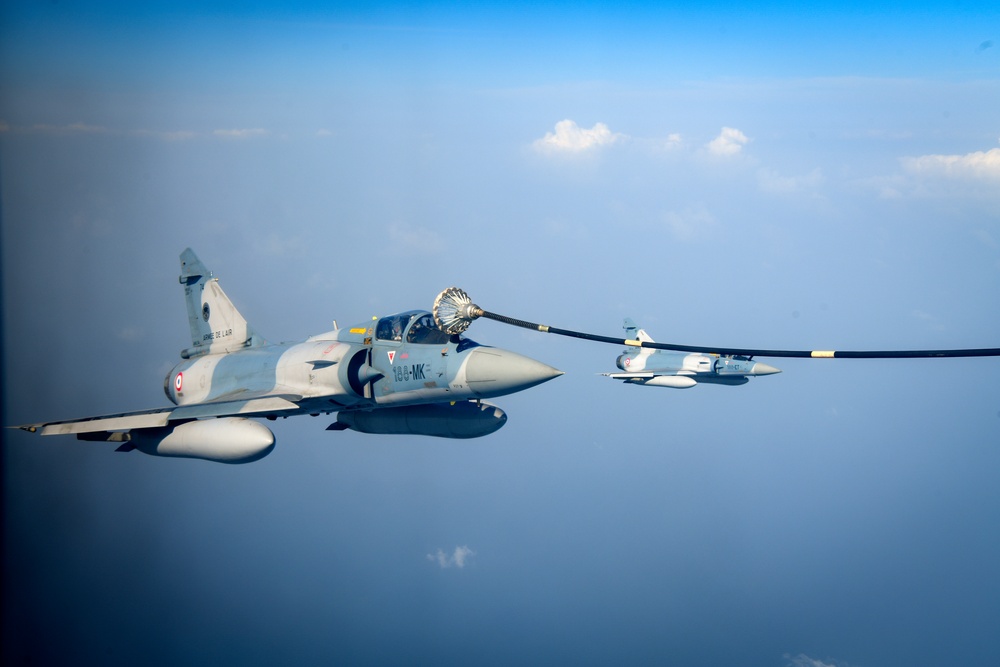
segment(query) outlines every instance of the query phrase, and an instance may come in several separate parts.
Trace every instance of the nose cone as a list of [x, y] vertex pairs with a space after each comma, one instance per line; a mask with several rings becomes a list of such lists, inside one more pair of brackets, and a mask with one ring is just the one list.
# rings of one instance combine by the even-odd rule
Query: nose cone
[[761, 362], [756, 362], [752, 368], [751, 374], [755, 376], [769, 375], [778, 373], [782, 370]]
[[563, 372], [540, 362], [513, 352], [496, 348], [479, 347], [471, 351], [465, 368], [466, 380], [470, 388], [477, 395], [484, 398], [505, 395], [523, 390], [560, 376]]

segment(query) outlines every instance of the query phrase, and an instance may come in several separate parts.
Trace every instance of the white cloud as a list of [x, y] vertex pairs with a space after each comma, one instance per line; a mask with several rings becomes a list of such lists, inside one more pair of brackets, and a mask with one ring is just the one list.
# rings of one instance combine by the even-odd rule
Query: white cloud
[[613, 144], [620, 140], [625, 139], [626, 135], [611, 132], [607, 125], [603, 123], [597, 123], [590, 129], [580, 128], [575, 121], [567, 119], [556, 123], [555, 132], [546, 133], [544, 137], [535, 141], [533, 145], [539, 152], [581, 152], [599, 147]]
[[453, 567], [461, 569], [464, 568], [470, 558], [475, 555], [474, 551], [464, 545], [462, 546], [457, 546], [452, 554], [448, 554], [439, 548], [435, 553], [426, 555], [427, 560], [438, 564], [441, 569], [447, 569]]
[[718, 137], [709, 142], [706, 146], [709, 151], [713, 154], [723, 156], [733, 156], [739, 154], [744, 146], [751, 140], [744, 133], [737, 129], [728, 127], [723, 127]]
[[453, 560], [457, 568], [464, 568], [467, 559], [475, 555], [475, 552], [465, 546], [456, 547], [453, 557]]
[[218, 129], [213, 132], [214, 136], [230, 139], [245, 139], [264, 136], [270, 133], [266, 129], [260, 128], [246, 128], [242, 129]]
[[988, 151], [979, 151], [962, 155], [927, 155], [916, 157], [906, 157], [900, 159], [905, 170], [916, 175], [923, 175], [961, 179], [977, 179], [1000, 180], [1000, 148], [995, 148]]
[[877, 194], [881, 199], [934, 198], [951, 198], [986, 202], [995, 211], [994, 203], [1000, 195], [1000, 147], [985, 151], [978, 151], [965, 154], [930, 154], [921, 156], [898, 158], [902, 170], [896, 174], [871, 178], [858, 183]]

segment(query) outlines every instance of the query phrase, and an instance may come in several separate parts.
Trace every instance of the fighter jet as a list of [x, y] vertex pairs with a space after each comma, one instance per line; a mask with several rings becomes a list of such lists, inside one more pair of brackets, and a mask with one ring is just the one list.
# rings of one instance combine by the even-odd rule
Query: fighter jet
[[[782, 371], [765, 363], [753, 361], [750, 357], [738, 355], [718, 355], [661, 350], [644, 347], [624, 351], [615, 362], [622, 373], [604, 373], [603, 375], [632, 384], [676, 388], [689, 388], [701, 383], [719, 384], [735, 386], [747, 383], [750, 377], [775, 374]], [[653, 339], [630, 318], [626, 318], [622, 324], [629, 340], [652, 343]]]
[[251, 418], [274, 420], [281, 417], [338, 413], [328, 430], [350, 429], [366, 433], [423, 435], [450, 438], [473, 438], [493, 433], [507, 422], [505, 412], [482, 400], [515, 393], [562, 375], [560, 370], [510, 351], [482, 345], [458, 334], [447, 334], [436, 326], [430, 311], [414, 310], [371, 320], [345, 329], [336, 328], [298, 343], [270, 344], [253, 329], [226, 296], [215, 277], [189, 248], [181, 254], [181, 278], [193, 344], [181, 352], [181, 360], [165, 378], [164, 390], [173, 407], [54, 422], [27, 424], [18, 428], [43, 435], [75, 434], [79, 440], [119, 442], [118, 451], [138, 450], [149, 455], [196, 458], [228, 463], [243, 463], [258, 460], [272, 451], [276, 440], [269, 428]]

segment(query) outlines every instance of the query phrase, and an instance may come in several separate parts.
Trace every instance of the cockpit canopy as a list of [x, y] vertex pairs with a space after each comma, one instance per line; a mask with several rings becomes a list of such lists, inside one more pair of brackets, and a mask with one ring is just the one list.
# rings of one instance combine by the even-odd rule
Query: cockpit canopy
[[431, 314], [427, 311], [413, 310], [381, 318], [376, 325], [375, 336], [378, 340], [403, 342], [417, 344], [444, 344], [450, 342], [450, 336], [442, 331], [437, 327]]

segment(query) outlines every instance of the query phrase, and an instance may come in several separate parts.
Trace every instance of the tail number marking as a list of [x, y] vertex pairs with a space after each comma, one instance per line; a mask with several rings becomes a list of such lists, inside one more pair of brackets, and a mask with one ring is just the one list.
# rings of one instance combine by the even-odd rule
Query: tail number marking
[[414, 364], [410, 365], [405, 365], [393, 366], [393, 371], [395, 382], [408, 382], [412, 380], [422, 380], [426, 379], [425, 370], [425, 364]]

